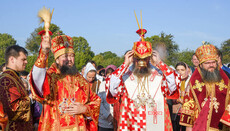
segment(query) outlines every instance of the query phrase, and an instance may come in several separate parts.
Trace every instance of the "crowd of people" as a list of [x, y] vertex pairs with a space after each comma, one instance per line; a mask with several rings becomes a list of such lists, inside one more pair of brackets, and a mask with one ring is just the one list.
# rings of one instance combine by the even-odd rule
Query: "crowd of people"
[[[230, 75], [230, 68], [222, 64], [222, 53], [214, 46], [210, 44], [198, 47], [195, 53], [190, 57], [194, 67], [189, 66], [184, 62], [177, 63], [174, 68], [165, 64], [161, 58], [158, 51], [152, 48], [151, 43], [144, 40], [144, 35], [147, 31], [140, 28], [137, 32], [141, 37], [140, 41], [135, 42], [133, 48], [124, 54], [124, 62], [121, 66], [109, 65], [105, 67], [98, 65], [92, 60], [88, 61], [82, 68], [81, 71], [77, 71], [74, 61], [78, 56], [75, 56], [72, 38], [66, 35], [58, 35], [51, 40], [49, 35], [46, 35], [44, 31], [40, 33], [42, 39], [38, 57], [33, 67], [29, 73], [25, 71], [28, 53], [22, 46], [14, 45], [7, 48], [5, 54], [5, 63], [1, 67], [2, 72], [0, 76], [0, 125], [2, 130], [14, 130], [30, 131], [34, 130], [51, 131], [98, 131], [131, 130], [135, 131], [144, 130], [150, 131], [154, 130], [165, 131], [183, 131], [187, 130], [200, 131], [229, 130], [230, 122], [230, 85], [229, 81]], [[48, 56], [50, 51], [54, 54], [55, 61], [51, 66], [47, 68]]]

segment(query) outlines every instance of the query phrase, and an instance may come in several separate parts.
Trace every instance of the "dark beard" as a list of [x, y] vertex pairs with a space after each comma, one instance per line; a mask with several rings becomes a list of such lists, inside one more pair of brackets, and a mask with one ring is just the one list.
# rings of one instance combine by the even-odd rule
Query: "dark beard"
[[65, 65], [61, 66], [60, 67], [57, 63], [59, 70], [60, 68], [61, 74], [65, 76], [65, 75], [69, 75], [73, 76], [77, 74], [78, 72], [78, 71], [75, 65], [72, 66], [72, 67]]
[[218, 69], [219, 68], [214, 68], [216, 69], [212, 72], [209, 71], [202, 68], [199, 69], [201, 69], [201, 73], [203, 77], [203, 80], [210, 83], [219, 82], [220, 82], [222, 78]]
[[133, 74], [138, 77], [145, 77], [150, 75], [151, 73], [151, 68], [149, 68], [149, 64], [147, 67], [139, 68], [134, 65], [134, 67]]

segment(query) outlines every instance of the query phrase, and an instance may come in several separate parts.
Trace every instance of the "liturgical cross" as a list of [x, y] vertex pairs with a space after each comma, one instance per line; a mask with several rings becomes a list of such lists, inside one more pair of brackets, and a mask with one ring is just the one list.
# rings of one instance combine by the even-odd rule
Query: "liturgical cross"
[[157, 111], [157, 105], [155, 102], [155, 104], [152, 111], [148, 111], [148, 115], [153, 115], [153, 124], [157, 124], [157, 116], [159, 115], [163, 115], [163, 112], [161, 111]]

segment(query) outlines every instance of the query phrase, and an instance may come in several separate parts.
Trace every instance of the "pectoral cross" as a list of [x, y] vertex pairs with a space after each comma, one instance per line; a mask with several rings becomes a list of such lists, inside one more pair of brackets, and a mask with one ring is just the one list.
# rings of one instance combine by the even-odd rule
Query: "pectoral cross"
[[216, 113], [218, 113], [218, 110], [220, 103], [216, 101], [218, 100], [214, 97], [213, 100], [215, 101], [213, 102], [214, 108]]
[[63, 100], [59, 105], [59, 109], [61, 113], [61, 116], [65, 111], [65, 110], [68, 106], [68, 102], [67, 104], [68, 100], [67, 98], [63, 98]]
[[148, 111], [148, 115], [153, 115], [153, 124], [157, 124], [157, 116], [159, 115], [163, 115], [163, 112], [161, 111], [157, 111], [157, 103], [154, 102], [152, 107], [152, 111]]

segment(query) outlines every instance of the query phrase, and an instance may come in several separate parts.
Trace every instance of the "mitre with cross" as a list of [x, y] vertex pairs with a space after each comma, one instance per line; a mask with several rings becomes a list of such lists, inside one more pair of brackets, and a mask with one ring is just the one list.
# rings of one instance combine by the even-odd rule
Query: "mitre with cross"
[[[144, 59], [150, 56], [151, 56], [152, 52], [152, 46], [150, 42], [144, 40], [144, 37], [147, 32], [147, 30], [142, 28], [142, 16], [141, 19], [141, 28], [139, 25], [139, 21], [138, 23], [137, 16], [136, 18], [138, 25], [139, 29], [135, 32], [140, 36], [140, 41], [134, 42], [133, 51], [134, 49], [134, 57], [141, 59], [141, 62], [140, 62], [139, 66], [146, 66], [146, 62], [145, 64], [144, 61], [142, 61]], [[136, 14], [135, 15], [136, 17]]]

